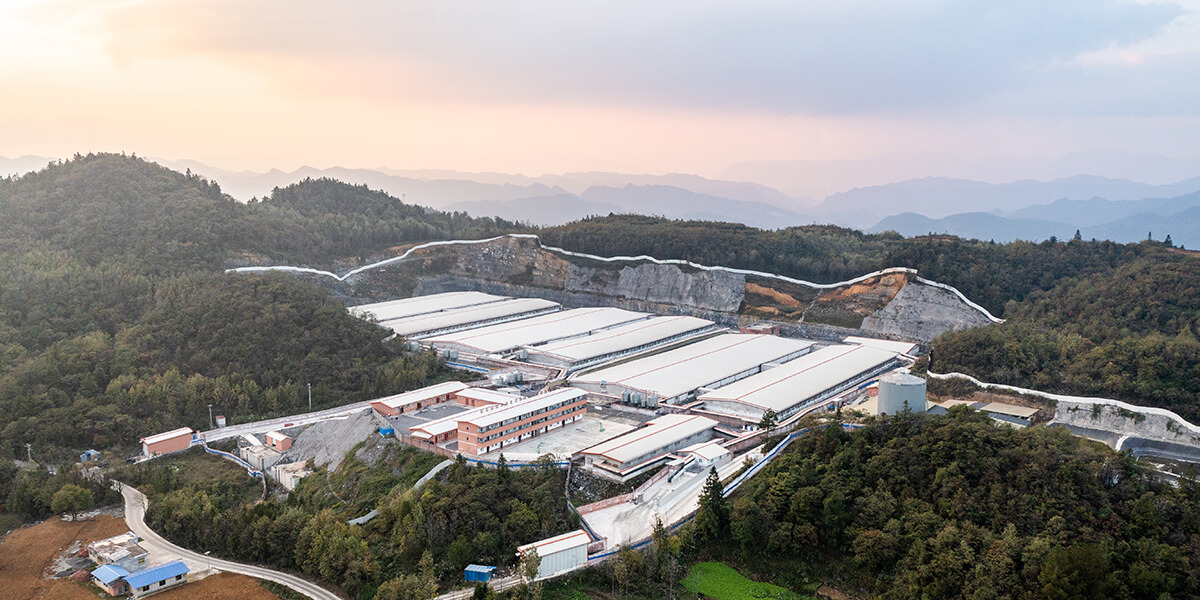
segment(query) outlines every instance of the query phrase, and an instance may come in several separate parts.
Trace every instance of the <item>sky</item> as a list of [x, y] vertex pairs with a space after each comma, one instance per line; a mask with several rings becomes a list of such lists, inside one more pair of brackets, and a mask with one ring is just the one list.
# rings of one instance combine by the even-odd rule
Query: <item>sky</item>
[[636, 173], [682, 172], [713, 176], [747, 161], [840, 160], [878, 156], [1047, 157], [1099, 149], [1200, 158], [1200, 0], [1165, 2], [1114, 0], [926, 0], [573, 2], [512, 0], [499, 2], [151, 0], [0, 0], [0, 156], [67, 157], [77, 152], [112, 151], [203, 162], [227, 170], [295, 169], [299, 166], [453, 170], [537, 174], [601, 170]]

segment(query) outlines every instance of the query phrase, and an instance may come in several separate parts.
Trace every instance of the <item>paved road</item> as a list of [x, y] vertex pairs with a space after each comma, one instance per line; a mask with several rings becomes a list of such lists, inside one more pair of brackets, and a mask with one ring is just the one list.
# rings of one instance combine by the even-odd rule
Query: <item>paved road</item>
[[209, 443], [248, 433], [264, 433], [271, 430], [282, 429], [285, 425], [292, 426], [301, 426], [325, 420], [347, 416], [371, 407], [369, 400], [314, 412], [267, 420], [228, 426], [203, 432], [201, 433]]
[[260, 567], [213, 558], [179, 547], [167, 541], [147, 526], [144, 521], [144, 516], [147, 500], [141, 492], [132, 487], [117, 483], [125, 501], [125, 519], [129, 528], [143, 539], [142, 544], [152, 553], [169, 554], [178, 555], [192, 570], [203, 570], [209, 566], [223, 571], [241, 574], [278, 583], [315, 600], [343, 600], [339, 596], [311, 582], [292, 575]]
[[[502, 591], [515, 586], [521, 583], [521, 578], [515, 575], [504, 578], [495, 579], [488, 583], [490, 589], [497, 592]], [[474, 591], [474, 587], [470, 587], [451, 591], [436, 597], [435, 600], [462, 600], [473, 597]]]

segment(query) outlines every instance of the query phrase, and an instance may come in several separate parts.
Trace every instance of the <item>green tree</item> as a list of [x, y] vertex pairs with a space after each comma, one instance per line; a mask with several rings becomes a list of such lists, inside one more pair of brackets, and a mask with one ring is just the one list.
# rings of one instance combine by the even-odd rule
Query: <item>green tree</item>
[[702, 493], [699, 499], [699, 505], [695, 521], [698, 534], [703, 538], [716, 539], [722, 539], [728, 531], [729, 515], [729, 509], [723, 493], [723, 486], [715, 468], [710, 466], [710, 472], [704, 485]]
[[771, 430], [777, 425], [777, 415], [774, 410], [768, 409], [763, 414], [758, 424], [758, 428], [764, 430]]
[[531, 548], [523, 553], [518, 567], [517, 572], [522, 578], [525, 581], [530, 598], [540, 599], [542, 590], [541, 583], [537, 581], [537, 578], [541, 563], [541, 557], [539, 556], [536, 548]]
[[66, 484], [51, 497], [51, 511], [55, 513], [70, 513], [73, 521], [78, 512], [92, 508], [94, 504], [94, 498], [91, 491], [74, 484]]

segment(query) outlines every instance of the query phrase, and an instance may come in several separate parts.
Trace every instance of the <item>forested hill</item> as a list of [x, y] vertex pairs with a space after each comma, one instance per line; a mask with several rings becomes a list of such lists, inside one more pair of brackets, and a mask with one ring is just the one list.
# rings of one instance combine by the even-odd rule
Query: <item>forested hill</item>
[[650, 255], [660, 259], [675, 258], [706, 264], [759, 270], [824, 283], [844, 280], [889, 267], [912, 267], [929, 279], [951, 285], [999, 317], [1004, 315], [1008, 301], [1023, 301], [1031, 292], [1049, 290], [1065, 278], [1108, 275], [1119, 265], [1149, 252], [1159, 254], [1162, 244], [1118, 244], [1110, 242], [1016, 242], [1000, 244], [941, 235], [905, 239], [894, 233], [870, 234], [834, 226], [791, 227], [773, 231], [729, 223], [685, 222], [635, 215], [610, 215], [541, 230], [539, 234], [545, 244], [600, 255]]
[[713, 528], [699, 531], [700, 547], [758, 566], [763, 575], [782, 581], [790, 569], [812, 565], [829, 577], [884, 599], [1022, 598], [1035, 599], [1098, 598], [1194, 598], [1200, 591], [1200, 488], [1185, 483], [1180, 489], [1153, 479], [1131, 458], [1058, 429], [1040, 427], [1021, 430], [996, 426], [986, 417], [958, 406], [946, 417], [909, 414], [888, 418], [851, 433], [834, 426], [801, 438], [735, 494], [729, 521], [708, 519]]
[[32, 444], [35, 458], [55, 462], [88, 447], [131, 449], [142, 436], [179, 426], [208, 427], [208, 407], [235, 420], [302, 411], [307, 404], [300, 391], [312, 382], [314, 407], [331, 406], [410, 389], [452, 375], [431, 356], [404, 355], [383, 341], [376, 328], [351, 317], [325, 290], [286, 276], [234, 277], [222, 273], [230, 258], [314, 263], [377, 253], [392, 245], [455, 236], [485, 236], [518, 228], [509, 222], [427, 211], [367, 189], [328, 180], [308, 180], [274, 191], [271, 197], [245, 205], [222, 194], [217, 184], [133, 157], [106, 154], [82, 156], [21, 177], [0, 180], [0, 417], [0, 457], [24, 456], [26, 443]]

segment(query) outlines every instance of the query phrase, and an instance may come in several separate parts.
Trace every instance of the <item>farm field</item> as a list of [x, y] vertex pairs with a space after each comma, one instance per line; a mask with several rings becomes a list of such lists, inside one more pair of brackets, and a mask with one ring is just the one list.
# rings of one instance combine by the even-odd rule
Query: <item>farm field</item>
[[779, 586], [768, 583], [749, 580], [737, 571], [723, 563], [717, 562], [706, 562], [693, 565], [688, 575], [681, 583], [690, 591], [698, 593], [715, 600], [751, 600], [769, 598], [780, 600], [804, 600], [810, 597], [800, 595]]
[[[0, 587], [0, 600], [96, 600], [98, 590], [89, 584], [81, 584], [65, 579], [43, 579], [43, 573], [57, 554], [77, 540], [87, 543], [123, 533], [129, 530], [124, 520], [108, 516], [101, 516], [86, 521], [64, 522], [56, 516], [34, 526], [15, 531], [0, 542], [0, 579], [6, 584]], [[232, 574], [222, 573], [208, 578], [157, 594], [156, 599], [167, 600], [239, 598], [245, 600], [278, 600], [278, 596], [265, 589], [253, 578]]]

